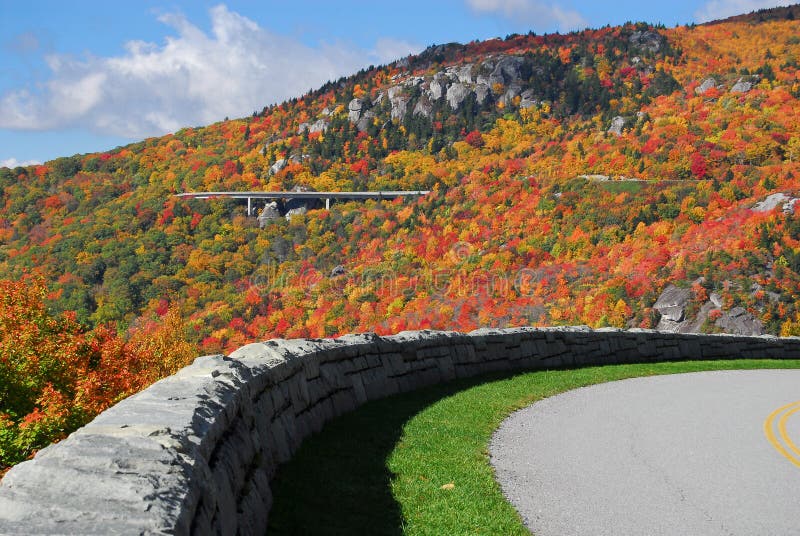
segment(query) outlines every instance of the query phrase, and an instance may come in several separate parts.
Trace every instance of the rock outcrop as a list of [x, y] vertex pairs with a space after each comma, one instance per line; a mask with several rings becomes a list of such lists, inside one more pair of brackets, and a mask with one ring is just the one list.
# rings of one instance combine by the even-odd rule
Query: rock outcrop
[[715, 321], [715, 325], [727, 333], [731, 333], [741, 335], [760, 335], [764, 334], [764, 328], [762, 323], [751, 314], [741, 307], [735, 307], [725, 312]]
[[387, 91], [387, 96], [391, 106], [391, 118], [401, 120], [405, 117], [407, 107], [408, 99], [405, 95], [401, 86], [392, 86]]
[[465, 85], [461, 83], [454, 83], [447, 88], [446, 98], [448, 103], [452, 109], [457, 110], [469, 93], [469, 91]]
[[691, 293], [690, 289], [680, 288], [673, 285], [668, 285], [659, 297], [653, 307], [660, 315], [660, 321], [656, 328], [658, 331], [677, 332], [681, 332], [685, 325], [685, 310], [691, 299]]
[[420, 115], [429, 119], [432, 115], [432, 111], [433, 109], [431, 104], [427, 98], [423, 96], [423, 97], [418, 100], [414, 108], [413, 113], [415, 115]]
[[277, 161], [271, 165], [269, 170], [271, 175], [279, 173], [288, 163], [287, 159], [277, 159]]
[[[348, 105], [348, 119], [362, 131], [368, 128], [376, 114], [370, 110], [387, 100], [390, 104], [390, 119], [402, 121], [408, 113], [430, 118], [437, 103], [443, 98], [454, 112], [458, 110], [468, 98], [473, 97], [477, 103], [482, 105], [491, 98], [508, 105], [513, 103], [522, 108], [528, 108], [539, 103], [533, 90], [525, 87], [527, 80], [523, 80], [522, 73], [525, 58], [513, 55], [501, 55], [494, 57], [490, 56], [479, 64], [469, 63], [451, 66], [430, 75], [412, 76], [407, 72], [397, 74], [392, 77], [393, 85], [378, 92], [372, 103], [365, 99], [353, 98]], [[300, 127], [311, 131], [312, 125], [304, 124]], [[426, 50], [425, 56], [435, 53]]]
[[372, 110], [366, 110], [362, 115], [358, 121], [356, 122], [356, 126], [359, 131], [362, 132], [366, 131], [372, 123], [376, 115]]
[[446, 83], [444, 75], [437, 73], [433, 78], [429, 84], [427, 93], [430, 99], [435, 101], [439, 99], [443, 96], [446, 89]]
[[622, 135], [622, 131], [625, 125], [625, 121], [623, 117], [619, 116], [615, 116], [611, 121], [611, 125], [607, 131], [608, 133], [613, 134], [619, 137]]
[[719, 315], [714, 322], [714, 326], [725, 333], [740, 335], [763, 335], [765, 331], [762, 323], [742, 307], [734, 307], [727, 311], [723, 310], [723, 301], [718, 293], [712, 292], [708, 300], [700, 306], [696, 314], [690, 317], [687, 313], [688, 307], [692, 301], [692, 293], [690, 289], [668, 285], [653, 306], [661, 317], [655, 330], [674, 333], [700, 333], [709, 320], [712, 311], [717, 310]]
[[794, 214], [794, 205], [798, 198], [795, 198], [785, 193], [780, 192], [771, 194], [751, 208], [752, 211], [757, 212], [768, 212], [780, 206], [782, 207], [782, 211], [787, 214]]
[[328, 121], [324, 119], [319, 119], [312, 123], [301, 123], [298, 128], [298, 134], [302, 134], [303, 132], [308, 131], [311, 133], [323, 132], [327, 130], [328, 125]]
[[263, 228], [267, 225], [272, 221], [279, 219], [281, 216], [279, 208], [278, 203], [273, 201], [266, 204], [260, 213], [257, 219], [259, 224], [259, 228]]
[[361, 99], [355, 98], [350, 101], [348, 105], [348, 117], [350, 121], [355, 123], [360, 119], [361, 113], [365, 103]]
[[711, 89], [717, 87], [717, 82], [713, 77], [709, 77], [702, 81], [702, 82], [699, 86], [695, 88], [695, 92], [699, 95], [704, 94]]
[[285, 218], [289, 222], [295, 216], [301, 216], [307, 214], [308, 210], [306, 206], [300, 206], [286, 211]]
[[634, 31], [629, 38], [629, 41], [633, 46], [650, 53], [655, 53], [659, 51], [663, 43], [665, 38], [659, 34], [655, 32], [647, 30]]
[[731, 87], [730, 92], [735, 93], [746, 93], [752, 89], [752, 83], [748, 81], [744, 80], [744, 78], [739, 78], [737, 82]]
[[534, 93], [532, 89], [527, 89], [521, 93], [521, 100], [519, 106], [524, 109], [532, 107], [538, 104], [540, 102], [534, 98]]

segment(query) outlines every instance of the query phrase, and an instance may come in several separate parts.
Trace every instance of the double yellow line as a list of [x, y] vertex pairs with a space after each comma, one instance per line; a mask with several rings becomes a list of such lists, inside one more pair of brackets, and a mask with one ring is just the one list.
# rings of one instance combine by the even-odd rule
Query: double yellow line
[[781, 407], [770, 414], [765, 421], [763, 426], [765, 435], [767, 439], [775, 449], [796, 466], [800, 468], [800, 449], [792, 441], [787, 434], [786, 427], [787, 420], [793, 415], [800, 412], [800, 400]]

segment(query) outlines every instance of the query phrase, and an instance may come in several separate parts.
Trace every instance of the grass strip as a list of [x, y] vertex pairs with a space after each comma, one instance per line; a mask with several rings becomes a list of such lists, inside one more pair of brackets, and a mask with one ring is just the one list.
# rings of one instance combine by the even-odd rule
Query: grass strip
[[800, 360], [735, 360], [731, 361], [697, 361], [599, 367], [486, 376], [456, 381], [372, 402], [328, 424], [321, 433], [305, 441], [291, 461], [280, 468], [272, 484], [274, 501], [267, 534], [380, 534], [392, 535], [529, 534], [517, 513], [502, 495], [488, 460], [488, 443], [493, 432], [509, 414], [538, 400], [575, 388], [633, 377], [715, 370], [777, 368], [800, 368]]

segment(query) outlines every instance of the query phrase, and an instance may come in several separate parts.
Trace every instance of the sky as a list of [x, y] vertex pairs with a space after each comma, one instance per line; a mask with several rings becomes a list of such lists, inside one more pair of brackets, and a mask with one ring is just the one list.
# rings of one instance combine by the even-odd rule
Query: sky
[[0, 167], [32, 164], [74, 154], [104, 151], [149, 137], [236, 117], [242, 117], [372, 65], [385, 64], [435, 44], [480, 40], [531, 31], [542, 34], [642, 21], [669, 26], [712, 20], [793, 2], [762, 0], [674, 0], [670, 2], [570, 0], [405, 0], [401, 2], [341, 0], [230, 0], [226, 2], [199, 0], [139, 0], [135, 2], [100, 1], [0, 0]]

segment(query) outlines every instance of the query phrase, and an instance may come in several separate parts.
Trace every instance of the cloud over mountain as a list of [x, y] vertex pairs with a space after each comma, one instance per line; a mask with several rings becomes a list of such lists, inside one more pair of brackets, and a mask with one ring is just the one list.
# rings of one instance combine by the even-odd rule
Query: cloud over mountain
[[700, 23], [715, 20], [723, 19], [732, 16], [747, 13], [761, 9], [789, 5], [795, 2], [782, 0], [709, 0], [695, 12], [696, 21]]
[[322, 43], [317, 47], [307, 46], [296, 39], [276, 34], [221, 5], [210, 9], [211, 29], [208, 34], [179, 14], [164, 15], [158, 19], [176, 31], [161, 44], [137, 41], [126, 42], [124, 54], [112, 57], [87, 56], [82, 58], [53, 53], [46, 58], [51, 76], [41, 88], [20, 88], [0, 96], [0, 128], [26, 130], [83, 127], [95, 132], [133, 138], [139, 138], [172, 131], [185, 126], [214, 122], [223, 118], [246, 115], [270, 103], [285, 100], [372, 63], [384, 63], [422, 48], [406, 42], [389, 39], [378, 40], [372, 50], [364, 50], [343, 42]]
[[35, 160], [28, 160], [20, 161], [13, 157], [1, 160], [0, 161], [0, 167], [15, 168], [19, 166], [27, 166], [34, 165], [42, 163]]
[[537, 0], [466, 0], [467, 5], [477, 13], [496, 13], [509, 19], [515, 19], [521, 22], [539, 27], [545, 27], [552, 24], [560, 31], [565, 31], [581, 29], [588, 26], [588, 22], [579, 12], [561, 7], [553, 2], [545, 2]]

